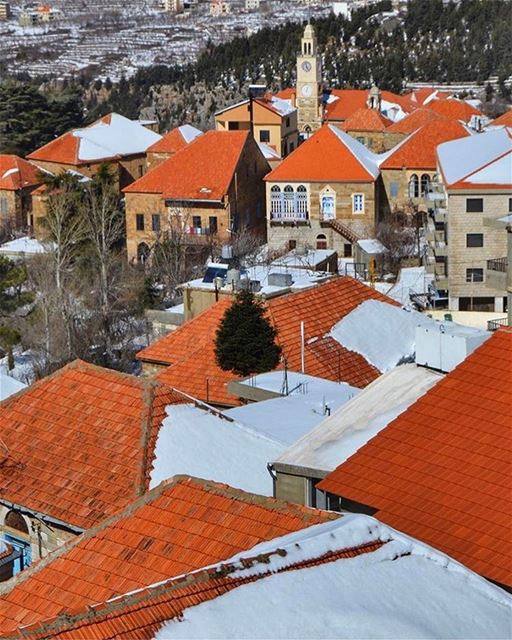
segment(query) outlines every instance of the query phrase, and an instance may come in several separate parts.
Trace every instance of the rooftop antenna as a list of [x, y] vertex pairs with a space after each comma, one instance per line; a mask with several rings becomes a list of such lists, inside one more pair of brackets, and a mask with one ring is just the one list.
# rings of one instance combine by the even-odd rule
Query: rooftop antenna
[[289, 394], [288, 375], [288, 371], [287, 360], [286, 356], [283, 356], [284, 369], [283, 380], [281, 391], [281, 395], [288, 396]]

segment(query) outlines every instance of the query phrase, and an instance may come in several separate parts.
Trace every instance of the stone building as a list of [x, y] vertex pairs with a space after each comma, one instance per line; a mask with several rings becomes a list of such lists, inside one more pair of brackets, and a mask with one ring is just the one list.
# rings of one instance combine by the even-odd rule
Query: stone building
[[341, 129], [366, 146], [375, 153], [379, 153], [387, 149], [385, 133], [387, 128], [392, 124], [391, 120], [383, 115], [380, 110], [381, 102], [381, 94], [377, 87], [374, 85], [369, 93], [367, 106], [359, 109], [349, 116], [342, 124]]
[[208, 246], [210, 242], [228, 241], [232, 232], [244, 228], [251, 230], [263, 238], [265, 231], [265, 190], [263, 178], [269, 170], [269, 166], [259, 148], [248, 131], [209, 131], [125, 189], [126, 230], [128, 258], [144, 261], [157, 241], [170, 235], [179, 234], [181, 243]]
[[446, 287], [449, 298], [449, 307], [453, 310], [472, 310], [504, 312], [507, 298], [504, 290], [493, 288], [492, 283], [486, 282], [486, 264], [488, 260], [507, 255], [507, 235], [501, 228], [488, 223], [512, 214], [512, 131], [505, 127], [440, 145], [437, 152], [439, 175], [443, 190], [439, 196], [445, 206], [434, 209], [437, 225], [444, 235], [447, 256], [446, 261]]
[[380, 176], [376, 157], [363, 145], [333, 125], [325, 125], [305, 142], [265, 178], [267, 194], [267, 239], [269, 246], [276, 249], [311, 248], [336, 250], [340, 256], [351, 257], [353, 244], [361, 237], [373, 237], [378, 216], [380, 191]]
[[300, 133], [307, 136], [318, 129], [323, 123], [323, 91], [321, 58], [319, 54], [315, 30], [309, 23], [305, 28], [301, 43], [301, 52], [297, 59], [297, 81], [296, 90], [298, 113], [298, 125]]
[[6, 231], [15, 230], [24, 230], [30, 222], [30, 214], [32, 207], [32, 193], [40, 184], [39, 169], [34, 165], [15, 155], [0, 155], [0, 227]]
[[159, 164], [166, 160], [195, 140], [203, 132], [189, 124], [185, 124], [171, 130], [155, 143], [148, 147], [146, 154], [146, 162], [148, 170], [155, 168]]
[[276, 151], [280, 157], [285, 157], [298, 146], [298, 135], [297, 110], [294, 105], [285, 100], [268, 94], [245, 100], [215, 113], [215, 123], [217, 131], [235, 131], [239, 130], [252, 131], [254, 138], [259, 144], [267, 146]]
[[52, 141], [28, 155], [27, 158], [39, 167], [52, 173], [57, 174], [70, 169], [88, 177], [94, 175], [102, 164], [107, 164], [117, 175], [120, 189], [144, 175], [146, 171], [146, 150], [162, 137], [139, 122], [130, 120], [113, 112], [87, 127], [70, 131]]

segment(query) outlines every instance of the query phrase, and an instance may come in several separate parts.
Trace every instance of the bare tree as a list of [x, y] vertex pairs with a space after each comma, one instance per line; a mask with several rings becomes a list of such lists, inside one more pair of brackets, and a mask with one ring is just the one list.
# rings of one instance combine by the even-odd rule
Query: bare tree
[[384, 267], [388, 270], [396, 275], [404, 263], [409, 263], [414, 259], [420, 260], [419, 250], [420, 218], [420, 214], [415, 213], [409, 214], [402, 211], [396, 211], [385, 221], [380, 223], [377, 228], [376, 235], [378, 239], [386, 249], [384, 260]]

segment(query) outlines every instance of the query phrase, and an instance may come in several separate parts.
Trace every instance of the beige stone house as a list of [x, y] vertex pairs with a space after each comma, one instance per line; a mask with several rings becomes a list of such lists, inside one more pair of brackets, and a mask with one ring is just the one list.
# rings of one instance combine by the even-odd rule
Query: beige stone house
[[25, 229], [29, 223], [32, 206], [32, 193], [41, 182], [38, 167], [15, 155], [0, 155], [0, 227], [6, 231]]
[[491, 223], [512, 213], [512, 130], [503, 128], [446, 143], [439, 146], [437, 153], [440, 179], [444, 190], [439, 196], [445, 206], [438, 210], [443, 220], [438, 221], [444, 224], [444, 242], [447, 254], [446, 288], [449, 296], [450, 310], [472, 310], [504, 312], [507, 303], [506, 292], [493, 286], [492, 282], [486, 282], [486, 271], [487, 261], [507, 255], [507, 234], [497, 225]]
[[308, 139], [265, 178], [267, 198], [267, 239], [270, 247], [280, 250], [298, 248], [335, 249], [340, 256], [351, 257], [353, 244], [360, 238], [374, 236], [379, 207], [379, 172], [376, 156], [363, 145], [333, 125], [325, 125]]
[[228, 241], [233, 230], [245, 228], [253, 231], [263, 238], [265, 231], [265, 190], [263, 179], [270, 167], [248, 131], [209, 131], [125, 189], [127, 250], [129, 259], [145, 260], [156, 241], [170, 234], [179, 234], [183, 243], [207, 246], [212, 241]]
[[248, 99], [219, 111], [215, 115], [215, 124], [218, 131], [252, 130], [255, 141], [273, 149], [283, 158], [294, 150], [298, 145], [297, 110], [294, 105], [285, 100], [267, 94], [258, 98]]
[[94, 175], [102, 164], [108, 164], [117, 176], [120, 189], [144, 175], [146, 171], [146, 150], [162, 137], [139, 122], [130, 120], [118, 114], [113, 113], [103, 117], [88, 127], [70, 131], [26, 156], [32, 162], [43, 169], [56, 174], [69, 170], [76, 171], [88, 177]]

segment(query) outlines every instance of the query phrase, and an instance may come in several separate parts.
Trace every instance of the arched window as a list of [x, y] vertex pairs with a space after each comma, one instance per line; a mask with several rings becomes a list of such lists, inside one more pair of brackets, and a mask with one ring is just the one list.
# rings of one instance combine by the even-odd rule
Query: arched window
[[296, 205], [296, 209], [297, 213], [302, 214], [307, 214], [307, 191], [305, 185], [299, 185], [297, 188]]
[[4, 525], [8, 527], [26, 535], [29, 535], [29, 530], [24, 518], [19, 512], [14, 510], [10, 510], [6, 515], [4, 521]]
[[323, 234], [319, 234], [316, 238], [316, 249], [320, 250], [324, 250], [327, 249], [327, 239], [325, 235]]
[[292, 186], [286, 185], [284, 189], [284, 207], [285, 213], [294, 213], [294, 191]]
[[423, 174], [421, 177], [421, 195], [423, 196], [427, 193], [428, 193], [430, 186], [430, 176], [427, 174]]
[[419, 196], [419, 180], [418, 175], [414, 174], [410, 177], [409, 184], [409, 197], [412, 198], [418, 198]]
[[271, 205], [271, 214], [275, 215], [282, 213], [282, 205], [281, 190], [279, 186], [273, 185], [271, 188], [271, 193], [270, 197]]
[[145, 243], [143, 242], [138, 245], [137, 250], [137, 259], [140, 264], [145, 264], [149, 256], [150, 250], [149, 246]]

